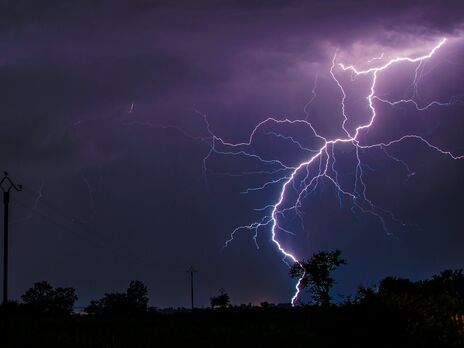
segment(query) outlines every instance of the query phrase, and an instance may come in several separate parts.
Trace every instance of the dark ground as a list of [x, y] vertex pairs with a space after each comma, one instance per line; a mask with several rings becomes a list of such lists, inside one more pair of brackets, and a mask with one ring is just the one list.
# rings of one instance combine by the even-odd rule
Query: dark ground
[[165, 314], [153, 313], [137, 318], [99, 318], [75, 315], [66, 317], [20, 316], [4, 316], [0, 318], [1, 347], [146, 347], [188, 345], [204, 347], [215, 347], [245, 345], [295, 347], [325, 347], [330, 346], [351, 347], [459, 347], [463, 342], [459, 335], [446, 333], [442, 330], [436, 331], [434, 327], [422, 322], [411, 314], [391, 309], [346, 305], [327, 308], [313, 307], [288, 309], [280, 308], [267, 308], [212, 310], [199, 310], [194, 313], [183, 313]]

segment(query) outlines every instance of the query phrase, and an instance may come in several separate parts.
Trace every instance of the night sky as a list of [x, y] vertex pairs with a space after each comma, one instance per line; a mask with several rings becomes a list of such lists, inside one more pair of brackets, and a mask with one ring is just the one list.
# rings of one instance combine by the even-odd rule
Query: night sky
[[[335, 52], [338, 62], [366, 68], [371, 58], [426, 54], [444, 37], [449, 39], [420, 69], [417, 84], [413, 85], [417, 64], [400, 64], [378, 75], [377, 95], [388, 100], [412, 98], [422, 107], [435, 100], [449, 105], [436, 105], [418, 112], [410, 102], [393, 106], [377, 101], [375, 105], [378, 115], [371, 129], [361, 138], [365, 143], [386, 142], [413, 133], [456, 155], [464, 154], [464, 4], [460, 1], [123, 1], [0, 1], [0, 169], [8, 170], [14, 180], [24, 186], [24, 192], [13, 194], [11, 206], [10, 255], [10, 297], [18, 299], [35, 281], [48, 280], [55, 286], [75, 286], [82, 306], [108, 292], [125, 290], [130, 280], [140, 279], [148, 286], [151, 306], [189, 306], [189, 278], [186, 271], [192, 264], [198, 271], [195, 287], [199, 305], [206, 305], [221, 287], [229, 293], [232, 303], [289, 302], [296, 282], [288, 277], [288, 269], [270, 236], [270, 225], [258, 229], [257, 250], [252, 231], [238, 230], [233, 241], [223, 248], [234, 228], [261, 220], [264, 212], [253, 210], [277, 202], [282, 182], [245, 194], [241, 192], [276, 179], [271, 166], [248, 156], [211, 154], [211, 137], [204, 116], [212, 133], [230, 143], [247, 142], [256, 124], [268, 118], [310, 121], [325, 138], [339, 137], [342, 122], [341, 91], [329, 73]], [[377, 206], [394, 213], [393, 219], [385, 214], [386, 229], [374, 215], [361, 213], [345, 196], [340, 201], [333, 184], [323, 178], [301, 207], [302, 220], [289, 218], [284, 227], [296, 234], [283, 233], [280, 240], [299, 258], [307, 258], [316, 251], [340, 248], [348, 263], [335, 273], [337, 283], [332, 296], [352, 294], [359, 284], [372, 285], [388, 275], [421, 279], [447, 268], [463, 268], [463, 245], [464, 161], [455, 160], [411, 139], [388, 148], [387, 153], [378, 148], [362, 152], [364, 178], [368, 196]], [[309, 157], [288, 136], [311, 148], [319, 141], [305, 127], [275, 124], [262, 127], [249, 153], [295, 165]], [[369, 78], [354, 79], [337, 69], [337, 76], [347, 87], [348, 128], [358, 126], [366, 121]], [[352, 189], [355, 168], [352, 148], [341, 146], [335, 150], [341, 185]]]

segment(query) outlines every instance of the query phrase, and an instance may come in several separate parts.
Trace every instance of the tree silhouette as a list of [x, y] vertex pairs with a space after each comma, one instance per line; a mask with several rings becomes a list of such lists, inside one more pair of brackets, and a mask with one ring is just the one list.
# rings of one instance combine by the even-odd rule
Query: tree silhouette
[[335, 282], [331, 276], [331, 272], [341, 265], [346, 264], [346, 260], [342, 259], [340, 250], [336, 250], [331, 252], [324, 252], [324, 251], [316, 253], [309, 259], [306, 261], [297, 262], [290, 268], [289, 275], [293, 278], [301, 279], [300, 285], [302, 289], [307, 288], [312, 295], [312, 298], [318, 305], [329, 306], [331, 298], [329, 292]]
[[[384, 278], [376, 289], [360, 287], [357, 294], [356, 303], [365, 309], [370, 309], [375, 312], [394, 313], [396, 322], [401, 322], [406, 331], [427, 344], [423, 346], [447, 346], [454, 347], [463, 346], [464, 328], [464, 275], [462, 270], [446, 270], [431, 278], [414, 282], [404, 278], [390, 277]], [[445, 341], [454, 344], [444, 345]]]
[[136, 311], [143, 312], [147, 310], [148, 302], [148, 295], [147, 297], [148, 290], [143, 282], [136, 280], [130, 281], [130, 283], [126, 293], [129, 306]]
[[400, 296], [398, 295], [403, 295], [416, 296], [420, 291], [420, 283], [415, 283], [408, 279], [389, 276], [383, 279], [380, 283], [378, 289], [379, 294], [384, 296], [393, 295]]
[[217, 308], [221, 308], [223, 309], [228, 307], [230, 302], [230, 298], [228, 294], [226, 293], [224, 289], [220, 289], [219, 291], [219, 295], [215, 296], [214, 296], [210, 298], [211, 306], [213, 309]]
[[74, 303], [78, 298], [75, 294], [75, 289], [71, 288], [63, 288], [59, 287], [55, 288], [45, 281], [35, 283], [33, 287], [28, 290], [21, 296], [26, 310], [31, 313], [42, 314], [70, 314], [72, 311]]
[[136, 280], [130, 282], [129, 286], [126, 293], [106, 293], [102, 299], [98, 300], [92, 300], [89, 306], [84, 309], [86, 313], [99, 316], [116, 316], [139, 315], [147, 312], [148, 299], [147, 295], [148, 291], [143, 282]]

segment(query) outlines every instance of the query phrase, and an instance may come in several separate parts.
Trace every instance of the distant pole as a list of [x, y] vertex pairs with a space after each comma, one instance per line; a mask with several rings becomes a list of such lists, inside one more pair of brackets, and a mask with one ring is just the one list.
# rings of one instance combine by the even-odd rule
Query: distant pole
[[0, 182], [0, 187], [3, 192], [4, 218], [4, 235], [3, 270], [3, 306], [6, 306], [8, 301], [8, 218], [9, 210], [10, 192], [12, 188], [18, 192], [22, 190], [22, 185], [16, 185], [9, 177], [7, 172], [4, 172], [4, 176]]
[[193, 313], [194, 307], [194, 273], [198, 272], [193, 268], [195, 267], [192, 266], [186, 271], [190, 273], [191, 287], [191, 309]]

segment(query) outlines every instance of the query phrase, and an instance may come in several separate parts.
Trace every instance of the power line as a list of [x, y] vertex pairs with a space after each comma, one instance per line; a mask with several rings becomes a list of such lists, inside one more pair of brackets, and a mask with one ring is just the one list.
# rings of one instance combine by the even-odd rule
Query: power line
[[[63, 231], [65, 231], [100, 248], [104, 249], [114, 255], [117, 256], [129, 257], [134, 261], [141, 265], [147, 265], [148, 263], [142, 260], [134, 254], [128, 255], [127, 250], [123, 250], [114, 245], [110, 242], [106, 240], [97, 240], [95, 233], [92, 233], [92, 231], [86, 229], [82, 226], [77, 224], [73, 221], [68, 221], [68, 223], [72, 224], [72, 227], [67, 226], [64, 224], [55, 220], [49, 216], [42, 212], [36, 208], [31, 208], [26, 204], [16, 199], [11, 199], [14, 203], [30, 211], [40, 217], [45, 221], [53, 225]], [[60, 216], [66, 220], [70, 219], [62, 215]]]

